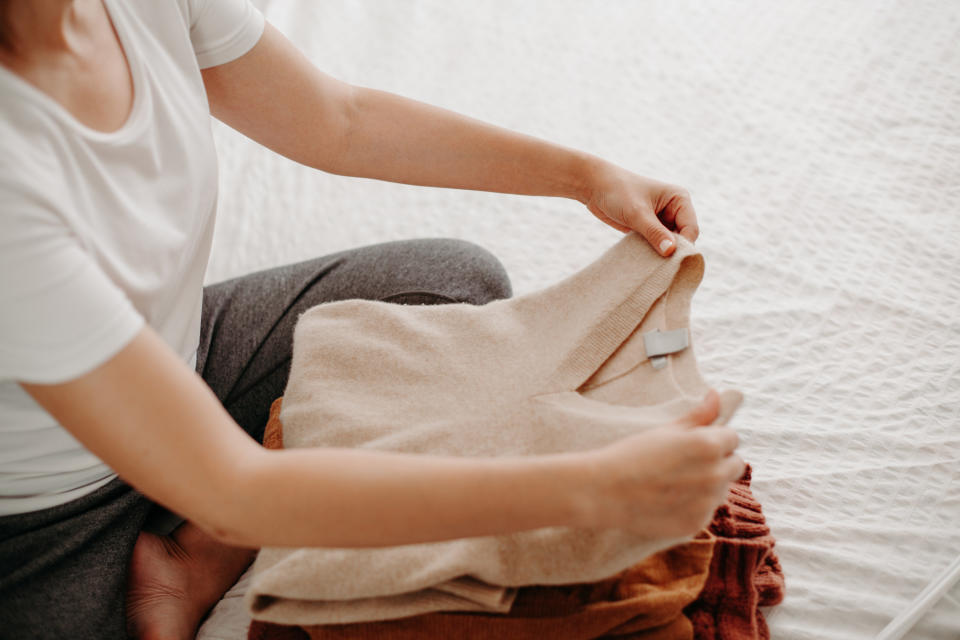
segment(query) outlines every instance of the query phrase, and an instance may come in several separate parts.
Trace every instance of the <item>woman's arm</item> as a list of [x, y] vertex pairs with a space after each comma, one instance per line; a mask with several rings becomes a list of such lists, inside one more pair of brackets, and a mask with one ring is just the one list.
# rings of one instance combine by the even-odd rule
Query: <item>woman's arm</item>
[[332, 173], [417, 185], [459, 188], [531, 195], [557, 196], [586, 200], [588, 187], [586, 175], [598, 158], [469, 118], [454, 112], [386, 92], [350, 85], [321, 72], [269, 22], [259, 43], [241, 59], [202, 71], [213, 115], [275, 151], [305, 165]]
[[186, 366], [150, 328], [144, 328], [124, 349], [106, 363], [75, 380], [56, 385], [21, 385], [84, 445], [142, 493], [180, 513], [220, 539], [239, 546], [359, 546], [393, 544], [487, 534], [575, 521], [574, 497], [581, 491], [576, 460], [568, 455], [536, 460], [455, 459], [339, 449], [266, 450], [249, 437], [230, 417], [201, 378]]
[[670, 229], [694, 241], [698, 233], [696, 218], [689, 196], [683, 189], [639, 176], [597, 157], [386, 92], [349, 85], [321, 72], [275, 28], [267, 24], [262, 38], [246, 56], [202, 72], [213, 115], [265, 146], [302, 164], [333, 173], [418, 185], [573, 198], [585, 204], [595, 216], [621, 231], [636, 230], [666, 256], [675, 249]]
[[727, 483], [742, 474], [743, 464], [733, 453], [737, 435], [725, 427], [697, 427], [710, 423], [717, 414], [716, 395], [685, 420], [592, 452], [546, 456], [491, 459], [438, 457], [324, 448], [271, 451], [260, 447], [236, 425], [201, 378], [186, 366], [148, 326], [115, 356], [87, 374], [59, 385], [22, 384], [23, 388], [82, 443], [140, 492], [176, 511], [222, 541], [239, 546], [381, 546], [501, 533], [553, 525], [636, 528], [657, 535], [693, 534], [723, 500]]

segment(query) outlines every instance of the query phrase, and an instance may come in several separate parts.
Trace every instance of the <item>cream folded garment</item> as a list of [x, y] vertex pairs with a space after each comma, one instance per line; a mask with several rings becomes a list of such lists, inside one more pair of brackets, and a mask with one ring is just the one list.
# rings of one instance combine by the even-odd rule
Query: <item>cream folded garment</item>
[[[631, 232], [586, 268], [544, 290], [483, 305], [404, 306], [381, 302], [350, 300], [316, 306], [302, 315], [295, 330], [292, 365], [281, 414], [285, 447], [343, 447], [414, 453], [471, 456], [533, 455], [593, 449], [678, 418], [696, 405], [709, 388], [698, 372], [688, 334], [690, 301], [703, 273], [703, 257], [682, 237], [672, 257], [659, 257], [641, 237]], [[691, 538], [656, 538], [622, 530], [593, 531], [553, 527], [518, 533], [376, 549], [264, 548], [259, 553], [245, 601], [253, 618], [292, 626], [393, 619], [436, 611], [508, 612], [518, 586], [593, 582], [608, 578], [656, 552]], [[722, 392], [720, 424], [727, 421], [742, 399], [738, 391]]]

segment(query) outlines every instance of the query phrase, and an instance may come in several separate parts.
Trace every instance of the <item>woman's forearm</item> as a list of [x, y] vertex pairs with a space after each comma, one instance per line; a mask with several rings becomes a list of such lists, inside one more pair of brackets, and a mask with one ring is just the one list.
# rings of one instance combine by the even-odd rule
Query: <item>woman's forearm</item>
[[298, 449], [263, 452], [232, 495], [228, 527], [213, 533], [225, 541], [244, 546], [325, 546], [358, 547], [402, 544], [508, 532], [554, 525], [575, 525], [586, 518], [585, 487], [588, 474], [582, 456], [576, 454], [495, 459], [438, 457], [340, 449]]
[[703, 427], [716, 419], [720, 408], [716, 392], [685, 418], [593, 451], [544, 456], [487, 459], [438, 457], [357, 450], [313, 448], [273, 451], [262, 448], [236, 425], [208, 386], [147, 326], [118, 353], [92, 370], [66, 382], [50, 384], [21, 383], [24, 389], [80, 442], [144, 495], [176, 511], [223, 541], [243, 546], [382, 546], [511, 532], [553, 525], [596, 528], [626, 527], [659, 536], [694, 532], [726, 495], [727, 483], [743, 474], [743, 462], [731, 454], [737, 446], [736, 434], [724, 427]]
[[578, 497], [592, 484], [589, 454], [509, 459], [445, 458], [359, 450], [315, 448], [272, 451], [264, 449], [238, 427], [207, 385], [148, 327], [144, 327], [121, 351], [91, 371], [69, 381], [55, 384], [23, 384], [24, 389], [77, 439], [141, 493], [175, 511], [222, 540], [244, 546], [375, 546], [445, 539], [581, 522], [580, 514], [589, 503]]
[[337, 154], [328, 154], [329, 145], [315, 145], [316, 155], [306, 163], [329, 172], [416, 185], [456, 188], [518, 194], [565, 197], [585, 201], [589, 196], [590, 174], [604, 162], [595, 156], [490, 124], [441, 108], [379, 90], [354, 87], [348, 125], [342, 131]]

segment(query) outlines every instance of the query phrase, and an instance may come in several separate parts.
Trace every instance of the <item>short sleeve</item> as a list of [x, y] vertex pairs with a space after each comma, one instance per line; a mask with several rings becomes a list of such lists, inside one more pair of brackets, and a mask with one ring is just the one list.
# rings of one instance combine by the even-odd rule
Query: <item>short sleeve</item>
[[260, 40], [264, 27], [264, 18], [261, 12], [251, 4], [250, 0], [188, 0], [188, 7], [190, 14], [190, 37], [200, 68], [206, 68], [220, 65], [240, 57], [252, 48]]
[[35, 383], [59, 383], [75, 378], [103, 363], [123, 348], [144, 325], [144, 320], [123, 292], [103, 271], [62, 219], [39, 199], [0, 183], [0, 292], [0, 378]]

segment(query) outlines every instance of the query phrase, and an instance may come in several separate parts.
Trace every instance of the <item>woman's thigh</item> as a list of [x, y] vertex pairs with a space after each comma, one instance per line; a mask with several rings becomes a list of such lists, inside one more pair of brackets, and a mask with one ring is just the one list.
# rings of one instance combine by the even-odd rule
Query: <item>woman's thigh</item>
[[[294, 326], [299, 315], [315, 305], [345, 299], [371, 299], [403, 304], [485, 303], [512, 295], [510, 282], [502, 263], [487, 250], [463, 240], [440, 238], [389, 242], [350, 249], [299, 263], [266, 270], [205, 287], [197, 369], [235, 421], [252, 437], [260, 443], [272, 401], [284, 393], [290, 364]], [[183, 520], [158, 507], [154, 509], [146, 528], [155, 533], [168, 533]]]

